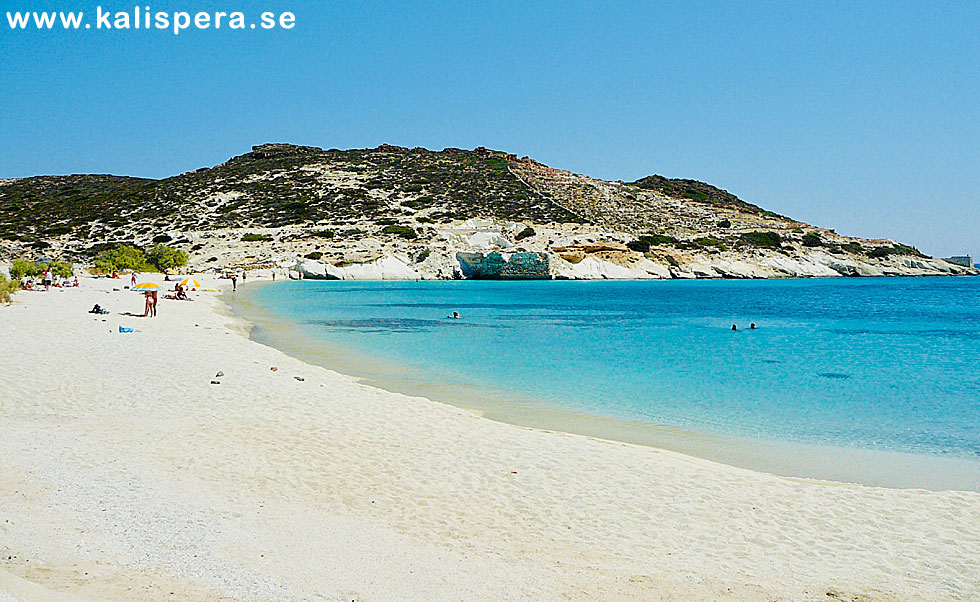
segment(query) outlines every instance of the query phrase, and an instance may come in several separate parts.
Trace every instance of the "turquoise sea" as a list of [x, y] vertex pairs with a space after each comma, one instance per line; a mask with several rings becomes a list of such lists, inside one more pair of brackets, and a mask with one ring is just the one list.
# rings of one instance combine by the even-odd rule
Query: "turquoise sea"
[[[393, 389], [488, 410], [505, 419], [508, 412], [565, 414], [600, 424], [647, 425], [727, 442], [742, 441], [826, 449], [892, 451], [897, 457], [952, 458], [961, 471], [980, 473], [980, 278], [880, 278], [730, 281], [546, 281], [524, 282], [468, 281], [396, 282], [302, 281], [252, 287], [235, 301], [269, 318], [258, 322], [253, 337], [307, 356], [317, 355], [325, 364]], [[453, 310], [462, 314], [459, 320], [446, 319]], [[289, 335], [270, 324], [288, 325]]]

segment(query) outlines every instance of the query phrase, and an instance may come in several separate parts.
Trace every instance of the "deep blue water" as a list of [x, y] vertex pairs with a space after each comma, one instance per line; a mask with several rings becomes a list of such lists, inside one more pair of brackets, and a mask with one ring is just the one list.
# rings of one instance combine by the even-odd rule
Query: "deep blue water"
[[[980, 458], [980, 278], [611, 282], [443, 282], [290, 282], [257, 288], [251, 299], [269, 314], [292, 321], [318, 340], [390, 360], [432, 381], [457, 383], [558, 404], [577, 412], [677, 426], [692, 430], [743, 437]], [[461, 321], [444, 318], [454, 310], [462, 315]]]

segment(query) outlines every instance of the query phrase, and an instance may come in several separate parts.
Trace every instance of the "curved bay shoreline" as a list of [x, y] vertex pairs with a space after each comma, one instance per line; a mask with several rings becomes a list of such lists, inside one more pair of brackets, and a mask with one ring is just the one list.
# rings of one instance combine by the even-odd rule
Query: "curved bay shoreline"
[[392, 392], [421, 397], [475, 412], [483, 417], [519, 426], [564, 432], [671, 450], [737, 467], [789, 477], [835, 481], [885, 487], [980, 491], [980, 462], [969, 458], [856, 447], [843, 447], [786, 440], [763, 440], [692, 430], [677, 426], [584, 413], [559, 404], [465, 384], [436, 382], [434, 373], [424, 373], [396, 361], [316, 337], [286, 318], [272, 315], [254, 299], [260, 287], [278, 285], [284, 282], [257, 281], [240, 288], [237, 294], [227, 292], [221, 296], [230, 316], [243, 320], [243, 331], [254, 341], [271, 346], [300, 360], [358, 378], [360, 382]]

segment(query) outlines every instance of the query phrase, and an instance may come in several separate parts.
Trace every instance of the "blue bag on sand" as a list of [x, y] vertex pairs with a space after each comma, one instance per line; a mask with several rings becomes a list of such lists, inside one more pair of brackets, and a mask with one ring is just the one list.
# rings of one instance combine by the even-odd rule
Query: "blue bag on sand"
[[134, 332], [134, 329], [132, 328], [127, 327], [119, 326], [118, 331], [119, 329], [119, 333], [130, 333]]

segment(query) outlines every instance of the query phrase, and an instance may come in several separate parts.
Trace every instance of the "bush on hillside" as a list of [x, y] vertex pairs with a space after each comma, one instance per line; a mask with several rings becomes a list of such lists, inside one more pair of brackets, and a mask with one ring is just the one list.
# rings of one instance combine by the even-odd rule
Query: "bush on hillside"
[[781, 243], [782, 239], [778, 233], [769, 231], [767, 232], [755, 231], [742, 234], [740, 240], [750, 245], [760, 247], [779, 247]]
[[802, 244], [807, 247], [817, 247], [822, 246], [822, 241], [818, 233], [812, 232], [804, 235], [801, 240]]
[[147, 262], [155, 267], [158, 271], [163, 272], [184, 266], [188, 260], [188, 252], [173, 248], [162, 244], [158, 244], [151, 248], [146, 254]]
[[407, 226], [395, 225], [388, 225], [381, 231], [386, 234], [394, 234], [406, 239], [413, 239], [417, 238], [417, 234], [413, 228]]
[[519, 241], [531, 237], [535, 235], [534, 229], [529, 226], [527, 226], [516, 235], [515, 240]]
[[693, 242], [694, 245], [702, 249], [723, 251], [727, 250], [727, 246], [724, 241], [713, 237], [701, 237], [695, 239]]
[[840, 245], [840, 250], [847, 251], [853, 253], [864, 253], [865, 249], [860, 243], [854, 242], [848, 242]]
[[913, 247], [903, 244], [897, 243], [893, 245], [877, 247], [867, 251], [867, 256], [874, 258], [883, 258], [892, 255], [908, 255], [920, 257], [924, 257], [923, 254]]
[[671, 236], [658, 234], [647, 234], [639, 237], [639, 240], [647, 243], [652, 246], [671, 245], [677, 243], [677, 239]]

